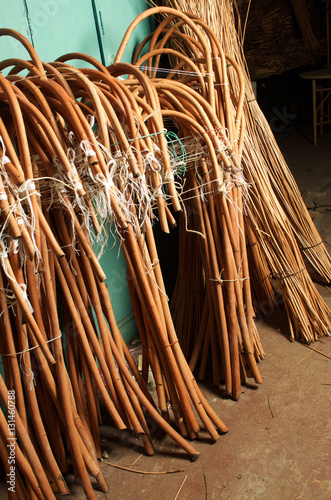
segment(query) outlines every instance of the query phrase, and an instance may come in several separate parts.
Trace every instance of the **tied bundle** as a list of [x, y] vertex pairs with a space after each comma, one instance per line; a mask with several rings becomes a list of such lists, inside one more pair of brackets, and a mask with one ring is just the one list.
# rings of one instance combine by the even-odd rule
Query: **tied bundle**
[[[290, 338], [310, 343], [325, 335], [330, 335], [330, 311], [320, 296], [311, 279], [327, 284], [331, 279], [331, 258], [312, 220], [294, 179], [286, 163], [269, 126], [256, 101], [246, 66], [240, 37], [235, 28], [235, 21], [232, 5], [227, 1], [210, 5], [202, 1], [195, 4], [179, 0], [170, 0], [163, 3], [182, 10], [201, 27], [208, 21], [218, 42], [234, 68], [239, 67], [239, 72], [228, 66], [228, 82], [231, 95], [239, 97], [233, 97], [233, 110], [241, 104], [242, 88], [244, 101], [242, 114], [246, 129], [242, 137], [241, 162], [243, 175], [249, 187], [248, 193], [249, 201], [243, 214], [245, 231], [248, 244], [248, 256], [254, 309], [262, 314], [284, 306], [288, 316], [290, 331]], [[191, 27], [176, 23], [170, 14], [164, 12], [165, 22], [172, 23], [173, 29], [177, 36], [168, 37], [169, 46], [176, 46], [178, 52], [183, 56], [191, 58], [197, 56], [197, 37]], [[211, 43], [208, 50], [214, 50]], [[177, 61], [171, 62], [176, 67]]]
[[[180, 208], [175, 182], [175, 169], [172, 165], [157, 93], [147, 77], [138, 68], [120, 63], [110, 70], [85, 54], [69, 54], [52, 63], [42, 63], [33, 48], [25, 38], [13, 30], [1, 29], [0, 36], [14, 36], [27, 48], [31, 61], [13, 59], [0, 62], [1, 70], [7, 72], [7, 76], [0, 75], [1, 195], [1, 325], [0, 348], [5, 377], [0, 377], [0, 397], [5, 407], [10, 394], [15, 393], [17, 489], [20, 498], [54, 498], [55, 493], [69, 493], [64, 477], [69, 468], [81, 481], [87, 497], [96, 498], [91, 478], [104, 493], [108, 488], [98, 463], [101, 453], [99, 428], [104, 407], [119, 430], [128, 430], [141, 438], [146, 454], [153, 455], [154, 449], [146, 418], [146, 412], [194, 461], [199, 453], [184, 437], [197, 438], [200, 429], [199, 418], [214, 442], [227, 428], [205, 400], [181, 351], [166, 300], [151, 222], [158, 218], [164, 231], [169, 231], [169, 221], [174, 225], [174, 218], [167, 204], [170, 199], [175, 211]], [[107, 245], [107, 224], [111, 224], [118, 236], [126, 259], [137, 324], [141, 313], [146, 335], [145, 343], [158, 388], [158, 402], [153, 400], [147, 389], [145, 369], [140, 373], [117, 327], [103, 271], [94, 250], [94, 244]], [[147, 95], [142, 99], [115, 76], [132, 71]], [[5, 445], [10, 437], [5, 415], [1, 410], [0, 419], [2, 460], [7, 470], [9, 449]], [[88, 62], [92, 68], [76, 69], [67, 62], [74, 57]]]
[[[148, 11], [137, 18], [128, 29], [114, 63], [114, 71], [135, 26], [145, 17], [159, 11], [170, 14], [147, 39], [141, 44], [133, 58], [133, 63], [142, 69], [149, 77], [158, 93], [162, 115], [181, 138], [177, 143], [184, 146], [186, 153], [186, 171], [181, 199], [183, 204], [182, 241], [189, 237], [192, 244], [198, 247], [199, 256], [196, 263], [184, 258], [179, 265], [179, 277], [174, 300], [176, 306], [173, 314], [181, 344], [194, 344], [183, 350], [188, 359], [192, 356], [190, 366], [193, 370], [198, 360], [202, 355], [203, 373], [210, 346], [213, 358], [213, 375], [215, 384], [219, 386], [221, 380], [225, 382], [226, 391], [235, 399], [240, 398], [241, 384], [247, 377], [253, 377], [257, 383], [263, 382], [256, 364], [264, 356], [253, 319], [254, 315], [251, 298], [243, 212], [244, 200], [248, 186], [242, 171], [241, 155], [245, 134], [245, 121], [243, 116], [244, 92], [242, 72], [234, 60], [224, 53], [218, 40], [210, 29], [202, 20], [188, 16], [169, 8], [155, 8]], [[180, 277], [200, 271], [202, 284], [201, 294], [201, 324], [192, 329], [185, 325], [188, 314], [195, 306], [190, 301], [190, 293], [182, 295], [182, 289], [187, 290], [187, 283]], [[167, 46], [167, 42], [178, 37], [190, 46], [195, 56], [190, 58]], [[158, 65], [162, 54], [177, 60], [165, 78], [159, 78], [158, 73], [166, 70]], [[168, 22], [176, 19], [179, 26], [185, 24], [194, 32], [196, 39], [184, 35]], [[238, 81], [239, 89], [238, 94], [233, 94], [229, 82], [228, 73], [230, 67]], [[145, 96], [145, 90], [135, 78], [131, 77], [126, 80], [126, 86], [136, 86], [136, 91]], [[144, 45], [148, 43], [148, 51], [141, 57]], [[147, 107], [145, 113], [151, 113], [151, 109]], [[191, 339], [183, 339], [191, 334]], [[185, 267], [191, 262], [191, 268]]]

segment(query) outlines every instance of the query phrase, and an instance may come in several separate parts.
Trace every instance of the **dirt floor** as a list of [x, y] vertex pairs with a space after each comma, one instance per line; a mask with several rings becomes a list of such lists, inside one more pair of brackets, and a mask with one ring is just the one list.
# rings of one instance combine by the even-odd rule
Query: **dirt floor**
[[[297, 342], [291, 343], [287, 338], [288, 328], [285, 313], [278, 312], [258, 321], [258, 328], [266, 356], [259, 366], [264, 381], [259, 387], [254, 384], [243, 387], [240, 400], [235, 402], [225, 396], [223, 390], [207, 384], [200, 385], [204, 394], [211, 405], [229, 428], [229, 432], [212, 445], [203, 430], [194, 445], [200, 453], [199, 459], [193, 464], [169, 438], [154, 432], [156, 455], [149, 458], [143, 454], [139, 443], [134, 437], [120, 433], [106, 425], [102, 427], [104, 454], [102, 468], [110, 488], [108, 495], [96, 491], [97, 499], [130, 500], [207, 500], [215, 499], [234, 500], [319, 500], [331, 498], [331, 338], [325, 338], [313, 345], [314, 351]], [[314, 147], [297, 129], [293, 128], [283, 133], [279, 138], [279, 143], [305, 197], [306, 202], [313, 211], [316, 223], [324, 240], [331, 244], [331, 134], [318, 139], [318, 148]], [[74, 478], [67, 477], [72, 493], [70, 498], [76, 499], [85, 498], [80, 485], [69, 481]], [[323, 297], [331, 308], [331, 291], [325, 287], [318, 287]], [[0, 488], [0, 497], [5, 498], [4, 490]], [[131, 470], [115, 468], [115, 464]]]
[[[330, 417], [331, 383], [331, 367], [329, 359], [297, 343], [292, 344], [284, 337], [287, 327], [282, 314], [276, 314], [266, 322], [259, 322], [259, 330], [266, 353], [266, 359], [259, 365], [263, 376], [263, 383], [258, 389], [255, 385], [244, 387], [238, 403], [226, 398], [221, 391], [208, 387], [203, 387], [203, 392], [214, 409], [229, 427], [229, 433], [220, 437], [216, 444], [210, 444], [203, 434], [195, 444], [201, 455], [195, 463], [190, 463], [172, 443], [169, 438], [156, 439], [157, 456], [147, 457], [130, 448], [121, 448], [117, 442], [109, 443], [109, 459], [105, 460], [103, 469], [110, 485], [109, 495], [98, 494], [98, 498], [129, 499], [181, 500], [188, 499], [200, 500], [223, 499], [314, 500], [331, 498], [330, 451], [331, 424]], [[138, 474], [108, 466], [106, 462], [134, 469], [155, 473], [178, 470], [182, 472], [160, 475]], [[331, 357], [331, 339], [326, 339], [315, 345], [316, 349]], [[331, 306], [330, 295], [326, 298]]]

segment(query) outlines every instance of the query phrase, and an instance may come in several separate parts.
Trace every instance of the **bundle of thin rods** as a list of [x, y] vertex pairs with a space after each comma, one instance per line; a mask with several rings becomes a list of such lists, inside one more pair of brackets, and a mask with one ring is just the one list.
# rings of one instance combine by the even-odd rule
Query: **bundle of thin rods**
[[[216, 34], [224, 51], [236, 60], [242, 70], [245, 83], [245, 102], [244, 113], [246, 120], [246, 129], [247, 143], [243, 149], [243, 162], [246, 176], [252, 181], [252, 190], [258, 184], [254, 180], [264, 174], [269, 180], [271, 188], [278, 200], [286, 218], [291, 226], [300, 251], [309, 268], [309, 272], [315, 280], [325, 284], [331, 282], [331, 258], [312, 220], [300, 193], [298, 186], [285, 160], [272, 131], [255, 97], [243, 50], [243, 41], [240, 29], [237, 33], [234, 10], [236, 4], [226, 0], [210, 4], [204, 0], [197, 2], [191, 2], [187, 0], [165, 0], [165, 4], [179, 9], [185, 12], [191, 12], [202, 18]], [[232, 79], [229, 72], [230, 83], [236, 90], [237, 86], [236, 80]], [[248, 152], [253, 149], [254, 153], [254, 162], [250, 157]]]
[[[185, 321], [187, 313], [194, 308], [184, 300], [173, 299], [179, 304], [175, 311], [175, 320], [182, 345], [186, 332], [197, 337], [197, 343], [192, 352], [185, 350], [186, 357], [193, 356], [190, 366], [194, 368], [203, 348], [204, 360], [211, 346], [213, 357], [213, 376], [215, 384], [219, 386], [221, 380], [225, 382], [226, 391], [237, 400], [241, 394], [241, 384], [247, 376], [253, 376], [256, 382], [262, 382], [256, 363], [264, 356], [253, 319], [254, 313], [252, 305], [243, 215], [243, 206], [248, 186], [243, 175], [240, 159], [245, 133], [245, 122], [243, 118], [243, 99], [244, 93], [242, 73], [235, 61], [225, 54], [213, 33], [203, 21], [182, 14], [173, 9], [162, 8], [181, 25], [185, 23], [195, 32], [196, 39], [184, 35], [169, 25], [168, 17], [158, 26], [157, 30], [140, 45], [133, 59], [133, 63], [143, 68], [150, 77], [159, 94], [162, 115], [170, 120], [184, 138], [191, 137], [191, 146], [183, 141], [187, 154], [187, 168], [182, 198], [184, 205], [183, 216], [185, 229], [192, 233], [199, 248], [200, 257], [195, 263], [184, 257], [184, 262], [180, 262], [179, 273], [184, 272], [189, 261], [194, 268], [201, 264], [201, 273], [204, 283], [201, 297], [204, 302], [201, 323], [190, 329]], [[161, 54], [177, 58], [177, 64], [164, 80], [157, 78], [158, 65]], [[166, 46], [167, 41], [177, 37], [184, 38], [194, 53], [194, 57], [189, 58]], [[230, 64], [239, 82], [238, 95], [231, 94], [227, 72]], [[121, 55], [130, 34], [138, 22], [145, 16], [158, 11], [157, 7], [143, 14], [131, 24], [117, 57]], [[178, 284], [180, 295], [187, 287], [187, 282]], [[146, 42], [150, 50], [140, 56]], [[186, 276], [192, 272], [187, 266]], [[128, 80], [127, 85], [138, 83]]]
[[[71, 468], [80, 480], [88, 498], [96, 498], [89, 475], [95, 478], [101, 491], [108, 490], [97, 460], [101, 455], [99, 425], [101, 420], [100, 399], [118, 429], [130, 429], [141, 437], [147, 455], [155, 453], [145, 416], [145, 412], [195, 460], [199, 453], [183, 437], [196, 438], [199, 432], [198, 417], [214, 442], [227, 428], [205, 400], [184, 357], [175, 332], [165, 291], [151, 223], [157, 216], [164, 231], [169, 231], [168, 222], [174, 223], [174, 218], [166, 202], [170, 198], [175, 211], [180, 209], [156, 86], [136, 67], [120, 62], [108, 70], [86, 54], [70, 54], [53, 63], [42, 63], [33, 48], [21, 34], [9, 29], [0, 30], [0, 36], [12, 36], [20, 40], [30, 54], [31, 60], [10, 59], [0, 63], [0, 69], [8, 72], [6, 77], [0, 74], [0, 135], [1, 135], [1, 321], [0, 349], [5, 377], [0, 377], [0, 397], [6, 411], [0, 413], [0, 454], [7, 473], [9, 473], [9, 441], [16, 438], [5, 417], [9, 400], [14, 392], [17, 439], [16, 448], [16, 481], [18, 498], [53, 498], [56, 493], [69, 493], [63, 475]], [[93, 240], [102, 245], [106, 221], [111, 221], [121, 242], [127, 262], [133, 306], [146, 353], [142, 376], [139, 372], [116, 324], [105, 280], [105, 276], [93, 249]], [[146, 387], [148, 364], [152, 367], [157, 386], [158, 401], [155, 404]], [[87, 60], [93, 68], [78, 70], [66, 62], [72, 58]], [[132, 73], [138, 81], [133, 88], [117, 79], [118, 74]], [[140, 85], [145, 95], [143, 98], [135, 92]]]
[[[309, 343], [322, 336], [330, 334], [330, 312], [314, 286], [311, 278], [322, 283], [331, 283], [331, 258], [312, 220], [294, 179], [286, 163], [269, 126], [255, 99], [245, 62], [242, 46], [235, 27], [234, 15], [231, 2], [226, 0], [210, 4], [204, 1], [196, 2], [181, 0], [166, 0], [165, 4], [182, 9], [192, 19], [201, 18], [207, 21], [216, 34], [222, 49], [240, 69], [242, 73], [242, 80], [238, 79], [237, 72], [228, 67], [228, 81], [232, 94], [238, 95], [242, 87], [244, 91], [243, 115], [246, 125], [242, 150], [242, 165], [244, 177], [249, 185], [249, 198], [244, 215], [245, 227], [249, 248], [248, 252], [254, 305], [259, 312], [266, 310], [270, 313], [275, 308], [285, 305], [288, 315], [290, 330], [290, 337]], [[188, 57], [196, 57], [196, 43], [194, 31], [187, 26], [176, 26], [170, 15], [167, 20], [174, 25], [173, 30], [178, 29], [182, 34], [170, 42], [176, 44], [178, 52]]]

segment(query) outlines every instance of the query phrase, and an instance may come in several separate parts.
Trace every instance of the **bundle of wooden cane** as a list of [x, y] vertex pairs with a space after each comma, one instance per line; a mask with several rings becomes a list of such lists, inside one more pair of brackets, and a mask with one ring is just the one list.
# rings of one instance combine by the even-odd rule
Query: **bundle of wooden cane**
[[[149, 39], [149, 51], [140, 57], [144, 43], [138, 48], [132, 63], [143, 69], [150, 77], [158, 94], [162, 116], [171, 120], [183, 136], [192, 137], [198, 152], [193, 151], [195, 162], [191, 160], [192, 152], [186, 143], [188, 162], [185, 178], [185, 191], [182, 196], [185, 208], [183, 216], [186, 222], [186, 229], [195, 232], [196, 244], [199, 248], [199, 259], [195, 262], [189, 259], [180, 263], [180, 274], [189, 275], [192, 271], [186, 266], [190, 262], [192, 266], [202, 265], [200, 272], [204, 282], [203, 309], [197, 346], [191, 365], [193, 369], [199, 356], [204, 338], [204, 353], [212, 346], [214, 365], [214, 381], [219, 387], [221, 379], [225, 381], [226, 391], [238, 400], [241, 392], [241, 383], [247, 376], [253, 376], [258, 383], [262, 382], [256, 363], [263, 355], [253, 319], [243, 215], [243, 192], [247, 188], [240, 162], [245, 127], [242, 113], [244, 90], [242, 85], [237, 95], [230, 95], [226, 66], [232, 65], [240, 84], [242, 80], [241, 72], [236, 63], [223, 52], [218, 41], [208, 27], [201, 20], [193, 19], [173, 9], [155, 8], [144, 13], [132, 23], [125, 36], [111, 71], [115, 71], [126, 44], [134, 28], [144, 17], [161, 11], [166, 12], [180, 24], [186, 23], [197, 34], [197, 40], [184, 36], [199, 56], [190, 59], [171, 49], [165, 47], [166, 41], [178, 34], [168, 24], [168, 19], [161, 23], [153, 35]], [[167, 55], [178, 59], [176, 66], [165, 79], [156, 78], [160, 55]], [[189, 328], [182, 330], [188, 310], [192, 310], [188, 303], [181, 301], [177, 309], [176, 318], [181, 342]], [[144, 104], [145, 90], [136, 79], [128, 78], [125, 85], [134, 87], [141, 97], [140, 105], [145, 107], [145, 112], [148, 116], [153, 110]], [[198, 323], [190, 334], [195, 336], [199, 329]], [[177, 287], [186, 289], [187, 283], [180, 283]], [[188, 219], [187, 212], [195, 216]], [[203, 33], [198, 29], [203, 26]]]
[[[268, 278], [271, 273], [280, 286], [294, 332], [309, 342], [312, 335], [323, 335], [329, 325], [328, 309], [320, 300], [303, 265], [297, 243], [274, 190], [273, 177], [256, 166], [256, 144], [245, 134], [245, 83], [243, 70], [202, 20], [170, 8], [154, 8], [138, 17], [128, 29], [113, 65], [107, 68], [85, 54], [68, 54], [51, 63], [42, 63], [29, 43], [16, 31], [1, 29], [0, 34], [18, 38], [29, 52], [31, 61], [12, 59], [0, 63], [0, 70], [9, 74], [0, 76], [1, 230], [1, 313], [2, 317], [0, 345], [6, 380], [0, 379], [0, 396], [5, 407], [15, 393], [18, 442], [16, 448], [20, 497], [53, 498], [55, 493], [68, 491], [62, 475], [68, 468], [68, 455], [88, 497], [96, 498], [88, 475], [94, 476], [101, 490], [108, 490], [96, 459], [100, 456], [100, 399], [118, 428], [131, 430], [141, 437], [147, 454], [154, 454], [144, 410], [194, 459], [199, 454], [183, 437], [196, 438], [199, 431], [198, 417], [213, 440], [228, 429], [206, 402], [191, 372], [200, 354], [202, 376], [208, 351], [212, 346], [215, 384], [224, 379], [227, 392], [238, 399], [245, 375], [262, 382], [256, 363], [263, 355], [255, 325], [250, 280], [256, 290], [276, 303], [277, 296]], [[194, 240], [195, 273], [202, 299], [197, 309], [198, 326], [190, 369], [180, 346], [166, 294], [152, 226], [157, 217], [164, 232], [176, 223], [169, 203], [176, 212], [182, 209], [182, 239], [187, 232]], [[102, 242], [106, 220], [114, 223], [126, 260], [133, 307], [144, 350], [143, 371], [141, 376], [117, 328], [103, 272], [93, 250], [92, 241]], [[158, 14], [169, 16], [139, 48], [132, 65], [120, 61], [134, 27], [145, 17]], [[186, 152], [186, 178], [181, 182], [175, 153], [169, 150], [165, 132], [165, 122], [176, 129]], [[8, 470], [10, 429], [2, 411], [0, 415], [0, 455]], [[161, 80], [160, 55], [177, 59], [177, 67]], [[149, 365], [154, 373], [158, 398], [157, 409], [146, 388]], [[165, 46], [170, 39], [185, 44], [193, 58]], [[90, 64], [90, 68], [76, 69], [67, 61], [81, 59]], [[191, 274], [184, 257], [180, 270], [184, 280]], [[176, 320], [184, 325], [183, 303], [176, 313]], [[195, 36], [188, 36], [179, 30], [185, 24]], [[148, 54], [140, 56], [145, 44], [149, 43]], [[168, 423], [173, 420], [179, 434]]]
[[[331, 259], [305, 205], [297, 185], [277, 143], [268, 123], [260, 108], [254, 95], [243, 49], [241, 33], [237, 31], [232, 2], [226, 0], [209, 4], [203, 0], [193, 3], [188, 0], [164, 0], [164, 4], [181, 10], [185, 12], [191, 12], [200, 17], [208, 24], [218, 37], [224, 51], [237, 61], [244, 74], [246, 96], [244, 110], [246, 121], [246, 135], [253, 143], [255, 149], [254, 162], [250, 162], [246, 147], [244, 144], [243, 154], [245, 173], [249, 179], [259, 178], [258, 172], [265, 172], [270, 181], [273, 190], [279, 201], [284, 212], [292, 227], [301, 252], [306, 262], [309, 262], [309, 271], [314, 280], [329, 284], [331, 280]], [[230, 83], [237, 93], [237, 82], [229, 75]], [[186, 53], [187, 48], [180, 44], [180, 37], [175, 44]], [[254, 191], [255, 182], [251, 186]], [[246, 163], [250, 168], [246, 167]]]
[[[245, 63], [241, 45], [236, 32], [232, 7], [228, 1], [213, 4], [213, 8], [202, 1], [199, 5], [175, 0], [165, 2], [187, 11], [190, 19], [197, 20], [197, 10], [202, 17], [207, 17], [212, 9], [213, 17], [209, 18], [223, 51], [241, 68], [243, 81], [238, 80], [237, 72], [229, 67], [227, 72], [229, 85], [233, 96], [239, 95], [240, 88], [244, 88], [243, 114], [246, 122], [246, 132], [243, 136], [242, 161], [244, 176], [250, 187], [249, 192], [250, 203], [246, 203], [245, 228], [249, 245], [250, 271], [253, 284], [252, 290], [257, 291], [254, 301], [255, 306], [262, 311], [266, 306], [269, 310], [284, 304], [287, 310], [291, 332], [291, 338], [297, 338], [308, 343], [330, 333], [330, 312], [311, 281], [311, 276], [325, 284], [331, 281], [331, 259], [301, 197], [298, 187], [281, 153], [274, 137], [254, 97], [248, 74], [244, 71]], [[196, 57], [197, 45], [194, 31], [188, 26], [176, 26], [170, 14], [165, 13], [166, 20], [173, 23], [173, 33], [181, 32], [176, 38], [173, 34], [171, 41], [175, 41], [179, 51], [189, 57]], [[268, 283], [271, 278], [276, 285]], [[184, 33], [189, 33], [189, 40]], [[197, 24], [204, 23], [198, 19]]]
[[[13, 30], [1, 29], [0, 36], [16, 37], [28, 50], [31, 61], [13, 59], [0, 62], [0, 69], [9, 72], [6, 78], [0, 73], [1, 197], [1, 321], [0, 349], [6, 380], [0, 379], [0, 396], [5, 409], [15, 393], [17, 490], [20, 498], [54, 498], [55, 492], [68, 493], [62, 474], [68, 470], [68, 453], [76, 476], [81, 479], [87, 498], [96, 498], [89, 476], [94, 476], [102, 491], [108, 490], [97, 461], [100, 456], [100, 398], [117, 428], [133, 430], [142, 439], [147, 454], [154, 454], [154, 449], [143, 409], [195, 460], [199, 453], [181, 436], [198, 437], [199, 426], [194, 409], [213, 440], [228, 429], [204, 400], [180, 348], [173, 325], [166, 297], [151, 224], [154, 202], [163, 230], [168, 231], [168, 220], [173, 223], [173, 218], [165, 201], [165, 187], [176, 211], [180, 207], [169, 157], [158, 95], [150, 80], [136, 67], [120, 63], [109, 71], [92, 58], [81, 54], [70, 54], [53, 63], [41, 63], [33, 48], [25, 38]], [[143, 323], [141, 334], [157, 384], [160, 414], [146, 387], [146, 380], [140, 374], [116, 324], [103, 272], [93, 250], [92, 240], [101, 236], [106, 219], [114, 222], [127, 262], [137, 323]], [[1, 410], [0, 415], [0, 455], [8, 474], [10, 449], [6, 446], [10, 439], [15, 439]], [[135, 91], [110, 74], [133, 73], [144, 90], [144, 100]], [[64, 62], [73, 57], [90, 62], [93, 68], [79, 70]], [[168, 424], [173, 418], [180, 435]]]

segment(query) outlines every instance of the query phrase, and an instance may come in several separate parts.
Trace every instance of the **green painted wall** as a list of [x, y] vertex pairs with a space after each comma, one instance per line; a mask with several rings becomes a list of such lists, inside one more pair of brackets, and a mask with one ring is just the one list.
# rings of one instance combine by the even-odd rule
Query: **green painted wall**
[[[83, 52], [95, 57], [106, 65], [111, 64], [126, 30], [133, 20], [148, 7], [146, 0], [124, 0], [120, 2], [101, 0], [1, 0], [0, 10], [1, 16], [0, 26], [17, 30], [29, 39], [37, 51], [40, 58], [46, 61], [51, 61], [68, 52]], [[130, 62], [134, 48], [150, 31], [151, 20], [147, 19], [140, 23], [134, 32], [126, 50], [124, 58], [126, 62]], [[19, 43], [6, 37], [0, 44], [1, 60], [11, 57], [26, 57], [26, 53]]]
[[[1, 0], [0, 9], [1, 18], [0, 27], [11, 28], [18, 31], [28, 38], [35, 48], [41, 60], [48, 61], [53, 61], [60, 56], [70, 52], [82, 52], [90, 55], [101, 61], [106, 65], [111, 64], [126, 30], [132, 21], [149, 6], [145, 0], [123, 0], [119, 1], [92, 0]], [[109, 246], [101, 259], [101, 264], [107, 276], [107, 282], [116, 319], [125, 340], [129, 341], [137, 332], [130, 298], [126, 280], [126, 263], [118, 242], [113, 246], [114, 239], [110, 235]], [[14, 57], [28, 59], [27, 53], [24, 48], [15, 40], [10, 37], [0, 37], [0, 60]], [[150, 20], [146, 20], [137, 27], [122, 59], [130, 63], [133, 50], [150, 32]], [[69, 63], [75, 65], [75, 60]], [[79, 65], [85, 65], [80, 60]]]
[[[100, 34], [102, 50], [105, 59], [103, 63], [107, 66], [112, 63], [118, 47], [124, 34], [132, 21], [142, 12], [148, 7], [146, 0], [126, 0], [118, 2], [110, 2], [106, 0], [94, 0], [96, 16], [100, 27]], [[132, 55], [135, 47], [151, 32], [150, 19], [145, 19], [135, 29], [126, 49], [124, 55], [125, 62], [131, 62]], [[116, 38], [115, 47], [113, 46]]]

